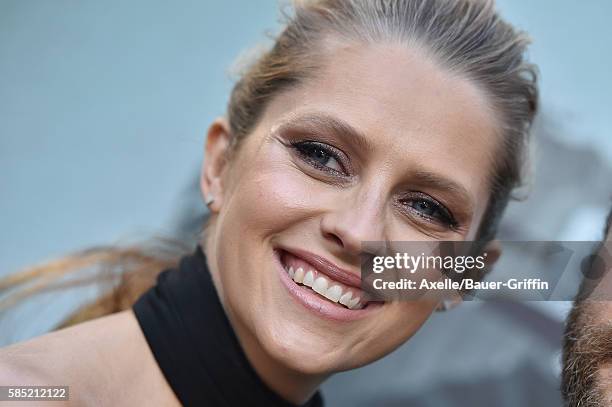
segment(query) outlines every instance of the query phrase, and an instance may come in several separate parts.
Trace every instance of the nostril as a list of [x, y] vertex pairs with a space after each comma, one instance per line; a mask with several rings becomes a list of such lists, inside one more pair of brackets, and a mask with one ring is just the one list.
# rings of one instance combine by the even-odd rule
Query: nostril
[[325, 236], [328, 239], [332, 241], [336, 244], [342, 248], [344, 248], [344, 244], [341, 238], [336, 235], [337, 234], [330, 233], [326, 233]]

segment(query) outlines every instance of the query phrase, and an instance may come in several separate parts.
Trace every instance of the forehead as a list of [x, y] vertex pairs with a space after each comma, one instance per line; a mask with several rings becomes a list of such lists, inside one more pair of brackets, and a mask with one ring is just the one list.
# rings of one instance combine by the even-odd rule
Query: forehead
[[[487, 134], [478, 141], [489, 140], [496, 126], [494, 113], [489, 100], [481, 89], [463, 75], [454, 73], [443, 67], [420, 48], [399, 44], [373, 44], [366, 46], [338, 46], [325, 61], [324, 66], [312, 86], [304, 86], [305, 94], [316, 99], [324, 98], [344, 109], [349, 113], [360, 113], [355, 119], [362, 122], [363, 126], [384, 126], [396, 136], [425, 132], [432, 136], [459, 134], [467, 141], [474, 141], [476, 135]], [[367, 111], [363, 111], [364, 106], [368, 107]]]
[[381, 161], [405, 173], [410, 171], [411, 164], [432, 170], [443, 176], [451, 178], [473, 192], [475, 201], [488, 197], [488, 181], [500, 141], [497, 117], [486, 94], [479, 87], [463, 76], [455, 74], [441, 66], [420, 49], [401, 44], [376, 44], [372, 45], [339, 45], [329, 51], [315, 77], [275, 99], [268, 109], [270, 118], [283, 119], [297, 115], [301, 112], [320, 111], [339, 118], [369, 137], [377, 149], [371, 154], [378, 154]]

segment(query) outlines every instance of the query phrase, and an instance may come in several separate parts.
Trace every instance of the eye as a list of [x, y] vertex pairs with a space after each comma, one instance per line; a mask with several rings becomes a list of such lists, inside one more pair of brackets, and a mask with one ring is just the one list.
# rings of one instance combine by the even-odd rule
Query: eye
[[448, 228], [456, 228], [457, 223], [450, 211], [443, 205], [434, 199], [424, 194], [418, 194], [420, 195], [410, 198], [401, 199], [401, 202], [409, 211], [427, 220], [436, 222], [443, 225]]
[[336, 151], [337, 149], [323, 143], [312, 141], [299, 141], [301, 142], [292, 143], [292, 147], [296, 150], [302, 159], [314, 167], [321, 170], [334, 173], [340, 173], [344, 175], [347, 173], [341, 163], [340, 153]]

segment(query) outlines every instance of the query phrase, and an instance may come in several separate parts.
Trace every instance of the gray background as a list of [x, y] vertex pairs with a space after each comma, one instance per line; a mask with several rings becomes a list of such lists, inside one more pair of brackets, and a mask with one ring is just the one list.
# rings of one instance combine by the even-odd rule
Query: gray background
[[[269, 43], [263, 32], [279, 30], [277, 1], [132, 1], [0, 0], [0, 276], [70, 252], [99, 244], [127, 244], [156, 235], [170, 236], [182, 231], [187, 237], [203, 210], [193, 180], [201, 159], [205, 132], [213, 117], [223, 114], [232, 83], [231, 64], [255, 45]], [[536, 126], [535, 173], [526, 202], [512, 204], [502, 227], [501, 238], [532, 240], [598, 240], [612, 192], [612, 139], [609, 134], [612, 57], [610, 50], [612, 1], [503, 0], [497, 2], [504, 17], [530, 33], [534, 42], [529, 56], [541, 69], [542, 113]], [[415, 338], [394, 354], [369, 367], [336, 376], [324, 387], [326, 397], [332, 406], [380, 405], [384, 396], [384, 405], [449, 406], [506, 406], [546, 406], [559, 404], [557, 373], [561, 323], [569, 303], [540, 303], [502, 305], [470, 303], [446, 314], [436, 315]], [[45, 332], [77, 305], [96, 294], [93, 289], [45, 294], [0, 317], [0, 346]]]

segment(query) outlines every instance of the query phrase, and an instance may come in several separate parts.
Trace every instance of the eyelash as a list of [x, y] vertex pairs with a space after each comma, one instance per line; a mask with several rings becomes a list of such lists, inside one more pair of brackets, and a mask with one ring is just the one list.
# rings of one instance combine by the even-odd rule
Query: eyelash
[[[451, 212], [443, 205], [428, 195], [421, 193], [417, 193], [415, 197], [401, 199], [400, 203], [410, 211], [423, 218], [429, 221], [437, 222], [450, 229], [455, 229], [458, 227], [458, 223]], [[407, 202], [418, 203], [424, 203], [430, 206], [431, 210], [438, 212], [438, 216], [429, 215], [419, 211], [412, 206], [404, 204]]]
[[[343, 160], [340, 153], [336, 152], [336, 149], [326, 144], [310, 140], [290, 142], [290, 147], [296, 151], [302, 160], [317, 169], [335, 175], [347, 176], [346, 165], [343, 164]], [[420, 192], [413, 197], [401, 199], [400, 202], [404, 208], [418, 216], [430, 222], [438, 223], [449, 229], [456, 229], [458, 224], [451, 212], [443, 205], [428, 195]], [[312, 154], [317, 151], [322, 152], [329, 158], [336, 160], [338, 164], [342, 169], [342, 172], [321, 164], [312, 158]], [[440, 215], [434, 216], [426, 214], [409, 205], [406, 205], [407, 202], [420, 203], [425, 203], [433, 207], [432, 209]]]
[[[337, 152], [335, 148], [323, 143], [309, 140], [304, 141], [299, 141], [290, 143], [291, 147], [297, 152], [300, 158], [315, 168], [319, 170], [327, 172], [333, 175], [338, 175], [347, 176], [346, 166], [343, 161], [339, 152]], [[322, 164], [312, 158], [312, 153], [317, 151], [322, 152], [329, 158], [336, 160], [342, 171], [337, 170]]]

